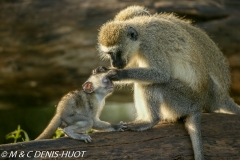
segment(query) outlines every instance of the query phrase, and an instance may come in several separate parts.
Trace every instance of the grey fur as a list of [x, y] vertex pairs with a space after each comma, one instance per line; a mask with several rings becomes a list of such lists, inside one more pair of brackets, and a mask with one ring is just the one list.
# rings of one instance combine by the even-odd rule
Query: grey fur
[[[230, 83], [230, 79], [229, 66], [224, 56], [216, 45], [205, 32], [198, 28], [193, 26], [190, 22], [179, 18], [171, 14], [140, 15], [129, 11], [131, 7], [120, 12], [121, 16], [115, 17], [131, 17], [129, 18], [117, 18], [104, 24], [100, 29], [98, 38], [100, 55], [104, 59], [110, 59], [114, 68], [108, 72], [108, 76], [111, 80], [120, 81], [120, 84], [129, 83], [133, 83], [134, 87], [134, 99], [137, 116], [135, 121], [128, 123], [128, 129], [136, 131], [141, 131], [151, 128], [161, 120], [174, 121], [182, 117], [186, 117], [186, 122], [185, 124], [191, 139], [196, 160], [204, 159], [203, 149], [201, 137], [201, 116], [202, 110], [209, 112], [234, 113], [240, 114], [240, 108], [230, 97], [228, 92]], [[139, 36], [131, 38], [128, 33], [130, 28], [135, 30]], [[133, 11], [146, 13], [143, 7], [139, 7], [139, 11], [136, 11], [135, 5]]]
[[106, 73], [99, 74], [95, 74], [90, 77], [85, 84], [90, 83], [92, 84], [91, 89], [93, 89], [93, 93], [85, 93], [84, 90], [77, 90], [70, 92], [62, 97], [60, 101], [57, 106], [56, 113], [51, 121], [44, 131], [35, 140], [50, 138], [54, 133], [58, 127], [62, 128], [65, 134], [74, 139], [80, 140], [84, 140], [86, 143], [91, 142], [92, 138], [89, 135], [85, 134], [87, 130], [91, 129], [91, 128], [99, 130], [112, 131], [123, 131], [125, 124], [121, 122], [118, 124], [111, 124], [107, 122], [103, 121], [99, 119], [100, 114], [104, 106], [106, 97], [108, 97], [113, 91], [113, 85], [111, 81], [106, 77]]

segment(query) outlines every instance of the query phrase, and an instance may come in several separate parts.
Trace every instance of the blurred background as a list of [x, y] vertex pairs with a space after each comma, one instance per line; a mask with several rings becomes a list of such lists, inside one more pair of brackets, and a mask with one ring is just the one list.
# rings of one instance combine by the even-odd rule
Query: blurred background
[[[127, 0], [50, 0], [0, 0], [0, 118], [0, 143], [8, 143], [13, 140], [5, 140], [5, 135], [10, 132], [16, 129], [18, 124], [28, 133], [31, 139], [36, 138], [44, 129], [54, 114], [56, 104], [64, 94], [70, 91], [81, 87], [82, 83], [90, 76], [91, 70], [100, 65], [108, 66], [108, 62], [104, 62], [100, 61], [96, 51], [98, 30], [102, 24], [113, 18], [116, 13], [130, 5], [142, 5], [148, 8], [151, 13], [162, 12], [175, 13], [180, 16], [193, 20], [195, 25], [205, 30], [208, 34], [218, 45], [229, 61], [231, 69], [232, 83], [230, 91], [231, 95], [238, 104], [240, 104], [240, 0], [157, 0], [139, 0], [135, 1]], [[134, 117], [132, 91], [128, 88], [117, 91], [107, 99], [107, 104], [100, 118], [113, 123], [121, 121], [131, 121]]]

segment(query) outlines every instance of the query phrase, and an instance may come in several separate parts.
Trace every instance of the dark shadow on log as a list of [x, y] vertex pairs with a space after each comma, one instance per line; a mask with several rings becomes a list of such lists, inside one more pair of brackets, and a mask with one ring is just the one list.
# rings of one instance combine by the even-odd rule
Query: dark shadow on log
[[[27, 153], [32, 158], [45, 159], [49, 159], [45, 152], [36, 152], [39, 151], [48, 151], [51, 155], [51, 159], [69, 159], [68, 156], [79, 157], [83, 156], [84, 159], [164, 159], [193, 159], [193, 153], [189, 136], [182, 122], [176, 123], [160, 123], [151, 129], [146, 131], [138, 132], [132, 132], [128, 131], [124, 132], [99, 132], [90, 134], [93, 140], [92, 143], [86, 143], [68, 138], [61, 138], [54, 140], [45, 140], [25, 142], [14, 144], [0, 145], [0, 157], [4, 153], [8, 153], [6, 159], [8, 159], [11, 153], [12, 158], [14, 155], [17, 150], [16, 157], [23, 159], [20, 155], [22, 151], [27, 159]], [[202, 133], [204, 149], [205, 159], [217, 160], [222, 159], [240, 159], [240, 117], [236, 115], [218, 114], [208, 114], [204, 113], [202, 119]], [[42, 157], [40, 157], [40, 153], [42, 153]]]

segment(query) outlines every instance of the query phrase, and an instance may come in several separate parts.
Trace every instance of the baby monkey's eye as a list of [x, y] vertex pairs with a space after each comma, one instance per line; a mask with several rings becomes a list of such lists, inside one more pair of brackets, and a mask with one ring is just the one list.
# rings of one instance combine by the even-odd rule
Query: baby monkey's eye
[[109, 79], [105, 77], [103, 80], [104, 83], [107, 83], [111, 81]]

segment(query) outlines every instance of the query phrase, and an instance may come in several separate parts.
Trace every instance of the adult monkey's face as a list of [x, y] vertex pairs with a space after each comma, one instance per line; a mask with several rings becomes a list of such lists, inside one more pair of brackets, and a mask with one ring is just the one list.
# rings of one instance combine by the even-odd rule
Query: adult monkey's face
[[128, 62], [130, 57], [136, 52], [136, 49], [133, 47], [136, 46], [136, 42], [138, 39], [138, 33], [133, 27], [129, 26], [122, 22], [116, 22], [112, 21], [114, 22], [109, 22], [103, 25], [100, 30], [98, 38], [99, 44], [99, 48], [100, 54], [103, 59], [110, 59], [111, 65], [116, 68], [118, 69], [122, 69], [126, 66]]

